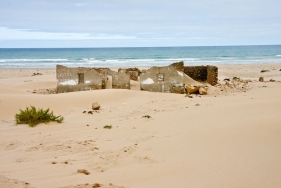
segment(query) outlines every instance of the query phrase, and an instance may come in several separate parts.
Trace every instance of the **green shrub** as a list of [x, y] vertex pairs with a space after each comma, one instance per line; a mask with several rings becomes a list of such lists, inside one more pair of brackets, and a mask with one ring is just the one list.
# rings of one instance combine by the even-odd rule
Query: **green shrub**
[[105, 125], [104, 128], [107, 129], [111, 129], [112, 127], [112, 125]]
[[25, 111], [20, 109], [20, 113], [15, 115], [16, 124], [27, 124], [31, 127], [35, 127], [37, 124], [42, 123], [47, 123], [51, 121], [55, 121], [59, 123], [60, 123], [65, 119], [61, 116], [55, 116], [52, 114], [54, 113], [49, 111], [49, 107], [47, 110], [39, 109], [37, 110], [34, 106], [30, 106], [30, 108], [26, 107]]

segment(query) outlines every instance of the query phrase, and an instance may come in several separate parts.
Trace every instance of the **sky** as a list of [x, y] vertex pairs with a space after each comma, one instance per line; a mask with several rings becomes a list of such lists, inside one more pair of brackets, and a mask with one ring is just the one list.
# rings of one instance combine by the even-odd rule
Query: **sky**
[[175, 0], [171, 1], [163, 0], [39, 0], [0, 0], [0, 48], [38, 48], [89, 47], [147, 47], [170, 46], [214, 46], [237, 45], [262, 45], [281, 44], [281, 0], [275, 0]]

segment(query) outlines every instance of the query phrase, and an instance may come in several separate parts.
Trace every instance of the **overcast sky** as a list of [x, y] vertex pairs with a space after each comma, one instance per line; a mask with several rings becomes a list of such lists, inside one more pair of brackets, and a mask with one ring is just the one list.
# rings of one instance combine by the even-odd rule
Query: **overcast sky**
[[277, 44], [281, 44], [281, 0], [175, 0], [171, 1], [159, 0], [0, 0], [0, 48], [11, 47], [127, 47], [150, 46], [203, 46], [236, 45]]

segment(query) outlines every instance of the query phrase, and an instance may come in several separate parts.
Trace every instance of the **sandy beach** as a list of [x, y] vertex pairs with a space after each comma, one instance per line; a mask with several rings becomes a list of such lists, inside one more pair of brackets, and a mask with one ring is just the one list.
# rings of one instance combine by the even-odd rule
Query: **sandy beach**
[[[131, 81], [131, 90], [111, 89], [110, 83], [108, 89], [57, 94], [50, 94], [57, 87], [56, 69], [0, 69], [0, 188], [88, 188], [92, 187], [115, 188], [221, 188], [276, 188], [281, 187], [281, 112], [281, 64], [271, 64], [234, 65], [219, 65], [219, 84], [215, 86], [209, 86], [208, 95], [194, 95], [191, 99], [184, 94], [158, 93], [139, 91], [139, 82]], [[33, 128], [25, 124], [15, 125], [14, 115], [21, 110], [31, 105], [40, 108], [50, 108], [55, 114], [64, 116], [65, 120], [60, 124], [54, 122], [47, 124], [40, 124]], [[89, 114], [83, 111], [90, 111], [93, 102], [98, 102], [101, 106], [100, 111]], [[226, 83], [224, 78], [240, 77], [241, 81]], [[77, 173], [82, 169], [88, 170], [89, 174]], [[113, 129], [105, 129], [104, 125], [111, 125]], [[264, 82], [259, 82], [260, 76], [264, 77]], [[262, 74], [261, 70], [270, 70]], [[35, 72], [43, 74], [33, 76]], [[151, 118], [142, 117], [147, 115]]]

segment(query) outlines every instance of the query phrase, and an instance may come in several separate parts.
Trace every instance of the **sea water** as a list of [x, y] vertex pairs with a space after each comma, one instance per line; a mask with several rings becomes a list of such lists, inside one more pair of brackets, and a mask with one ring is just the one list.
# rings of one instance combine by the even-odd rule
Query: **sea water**
[[55, 68], [57, 64], [64, 65], [70, 67], [127, 67], [150, 66], [165, 66], [175, 62], [184, 61], [185, 65], [208, 65], [231, 64], [245, 64], [268, 63], [281, 63], [281, 45], [263, 45], [259, 46], [231, 46], [185, 47], [142, 47], [120, 48], [36, 48], [28, 49], [24, 48], [20, 49], [12, 48], [0, 48], [0, 68]]

